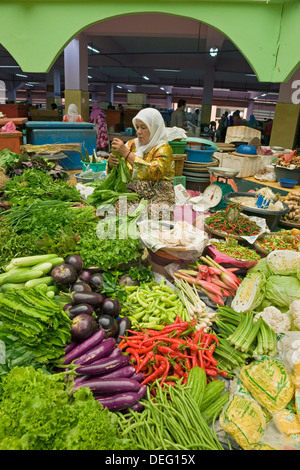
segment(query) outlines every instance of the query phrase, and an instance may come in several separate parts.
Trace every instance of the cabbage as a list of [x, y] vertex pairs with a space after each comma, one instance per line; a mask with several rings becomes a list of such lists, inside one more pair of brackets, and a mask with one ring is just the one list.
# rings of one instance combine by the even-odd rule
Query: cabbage
[[259, 260], [256, 265], [250, 268], [247, 272], [247, 274], [249, 274], [255, 272], [263, 272], [265, 276], [266, 280], [271, 274], [272, 276], [272, 273], [269, 268], [267, 262], [267, 258], [263, 258]]
[[267, 280], [265, 286], [265, 299], [270, 300], [274, 306], [281, 307], [288, 307], [296, 299], [300, 299], [300, 282], [298, 278], [293, 276], [277, 275], [271, 275]]
[[231, 308], [238, 312], [247, 312], [253, 310], [261, 304], [263, 300], [264, 296], [264, 286], [266, 282], [266, 278], [263, 272], [257, 271], [259, 272], [254, 272], [248, 273], [239, 286], [236, 292], [236, 294], [231, 304]]
[[300, 253], [295, 251], [287, 250], [273, 250], [267, 257], [267, 264], [272, 273], [273, 274], [284, 275], [288, 275], [297, 274], [297, 269], [300, 263]]

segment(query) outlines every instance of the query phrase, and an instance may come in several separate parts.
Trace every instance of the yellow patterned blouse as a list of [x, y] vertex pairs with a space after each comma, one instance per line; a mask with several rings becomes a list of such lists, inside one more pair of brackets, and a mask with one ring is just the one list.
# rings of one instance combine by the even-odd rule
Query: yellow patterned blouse
[[[153, 147], [143, 158], [136, 156], [134, 164], [132, 167], [128, 161], [127, 166], [129, 167], [133, 180], [146, 180], [150, 181], [167, 180], [173, 180], [175, 175], [175, 165], [173, 155], [173, 151], [170, 145], [167, 143], [162, 145]], [[133, 139], [126, 143], [127, 148], [134, 153], [136, 152], [135, 140]]]

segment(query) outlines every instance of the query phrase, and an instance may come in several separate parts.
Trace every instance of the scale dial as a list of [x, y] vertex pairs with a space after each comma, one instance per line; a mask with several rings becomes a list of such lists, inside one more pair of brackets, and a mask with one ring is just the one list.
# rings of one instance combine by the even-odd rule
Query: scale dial
[[211, 184], [204, 190], [203, 195], [204, 199], [209, 203], [211, 207], [214, 207], [218, 205], [222, 199], [223, 195], [223, 193], [222, 189], [219, 185], [215, 184]]

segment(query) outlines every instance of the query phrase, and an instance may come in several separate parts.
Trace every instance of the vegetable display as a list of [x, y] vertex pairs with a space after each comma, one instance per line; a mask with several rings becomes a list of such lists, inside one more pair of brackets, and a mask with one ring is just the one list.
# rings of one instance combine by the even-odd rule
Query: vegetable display
[[[83, 201], [78, 190], [46, 165], [36, 163], [27, 167], [19, 160], [9, 166], [11, 179], [6, 182], [1, 198], [0, 251], [0, 450], [137, 450], [172, 451], [242, 449], [300, 449], [299, 443], [293, 435], [300, 429], [299, 404], [300, 255], [297, 230], [264, 234], [255, 241], [268, 240], [270, 252], [265, 256], [246, 238], [240, 242], [230, 236], [235, 233], [238, 237], [256, 234], [257, 227], [241, 214], [239, 205], [234, 204], [203, 219], [206, 232], [230, 230], [224, 240], [213, 239], [189, 260], [181, 259], [178, 244], [174, 243], [175, 258], [165, 267], [150, 261], [139, 221], [148, 213], [148, 201], [127, 190], [127, 182], [131, 179], [123, 159], [104, 181], [91, 183], [95, 191], [89, 201]], [[106, 215], [107, 203], [119, 204], [119, 196], [130, 196], [130, 214]], [[174, 241], [174, 232], [171, 227], [163, 232]]]

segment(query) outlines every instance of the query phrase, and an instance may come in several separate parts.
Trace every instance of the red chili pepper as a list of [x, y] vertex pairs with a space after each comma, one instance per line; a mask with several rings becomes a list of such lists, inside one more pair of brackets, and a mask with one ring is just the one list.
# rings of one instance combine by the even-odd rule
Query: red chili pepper
[[133, 358], [137, 364], [137, 366], [139, 366], [140, 360], [140, 356], [139, 356], [134, 348], [128, 348], [126, 352], [130, 353]]
[[143, 367], [147, 365], [148, 362], [152, 359], [154, 355], [153, 351], [149, 351], [142, 360], [136, 369], [136, 372], [139, 372]]

